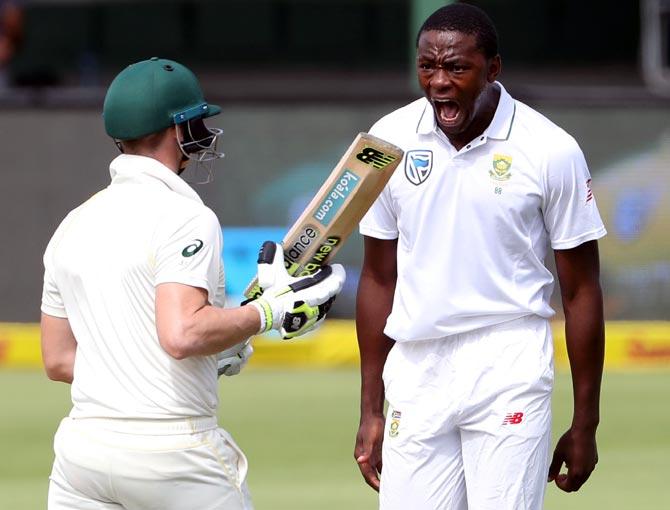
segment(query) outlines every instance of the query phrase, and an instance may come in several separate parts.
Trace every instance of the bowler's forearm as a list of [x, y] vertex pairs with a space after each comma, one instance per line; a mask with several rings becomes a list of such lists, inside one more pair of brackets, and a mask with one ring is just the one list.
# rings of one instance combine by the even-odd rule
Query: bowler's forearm
[[373, 339], [369, 338], [363, 342], [359, 341], [359, 345], [364, 342], [366, 347], [360, 347], [361, 351], [361, 415], [379, 414], [383, 413], [383, 409], [385, 396], [382, 375], [385, 362], [389, 352], [393, 346], [394, 342], [387, 337], [384, 336]]
[[397, 240], [382, 240], [364, 236], [365, 253], [357, 295], [356, 308], [356, 324], [361, 364], [361, 418], [383, 415], [385, 395], [382, 374], [387, 357], [395, 342], [384, 334], [387, 319], [391, 313], [397, 279]]
[[599, 410], [600, 392], [604, 358], [604, 328], [602, 298], [601, 288], [597, 283], [582, 288], [564, 304], [566, 320], [565, 328], [567, 347], [572, 375], [574, 404], [573, 419], [573, 427], [595, 430], [599, 422]]
[[394, 285], [384, 285], [363, 274], [360, 282], [357, 303], [356, 323], [361, 365], [361, 416], [383, 413], [384, 399], [384, 389], [382, 377], [383, 370], [388, 354], [395, 343], [383, 333], [387, 318], [390, 313], [392, 305]]

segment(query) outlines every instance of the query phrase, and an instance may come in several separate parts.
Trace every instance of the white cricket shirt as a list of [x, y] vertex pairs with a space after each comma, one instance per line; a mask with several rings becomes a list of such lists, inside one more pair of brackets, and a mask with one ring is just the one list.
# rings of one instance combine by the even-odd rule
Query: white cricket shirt
[[160, 283], [175, 282], [206, 289], [210, 304], [223, 306], [224, 293], [221, 255], [222, 237], [219, 223], [215, 215], [183, 180], [156, 160], [142, 156], [120, 155], [110, 164], [111, 184], [69, 214], [55, 232], [44, 254], [45, 275], [41, 310], [46, 314], [68, 319], [77, 341], [72, 392], [72, 417], [174, 418], [215, 415], [218, 404], [216, 356], [199, 356], [176, 360], [166, 353], [159, 343], [155, 323], [155, 288]]
[[554, 313], [549, 303], [554, 279], [543, 263], [549, 249], [569, 249], [606, 234], [590, 188], [590, 176], [583, 154], [575, 140], [563, 130], [523, 103], [516, 101], [496, 82], [502, 93], [492, 122], [481, 135], [457, 152], [436, 124], [432, 106], [424, 97], [393, 112], [377, 122], [369, 132], [405, 149], [405, 156], [384, 190], [360, 224], [361, 234], [381, 239], [398, 239], [398, 276], [392, 311], [387, 321], [385, 333], [397, 341], [432, 339], [476, 329], [531, 314], [549, 318]]

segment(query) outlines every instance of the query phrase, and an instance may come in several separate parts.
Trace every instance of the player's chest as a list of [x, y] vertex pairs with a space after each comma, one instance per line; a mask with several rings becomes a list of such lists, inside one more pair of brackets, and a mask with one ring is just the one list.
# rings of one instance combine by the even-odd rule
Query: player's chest
[[400, 219], [420, 221], [428, 215], [438, 214], [442, 211], [457, 211], [460, 216], [470, 216], [464, 213], [470, 212], [479, 218], [493, 217], [498, 218], [513, 217], [519, 219], [535, 217], [540, 213], [542, 202], [542, 187], [539, 164], [521, 152], [503, 144], [499, 144], [491, 150], [475, 150], [453, 157], [432, 147], [407, 147], [403, 163], [396, 171], [392, 185], [392, 198]]

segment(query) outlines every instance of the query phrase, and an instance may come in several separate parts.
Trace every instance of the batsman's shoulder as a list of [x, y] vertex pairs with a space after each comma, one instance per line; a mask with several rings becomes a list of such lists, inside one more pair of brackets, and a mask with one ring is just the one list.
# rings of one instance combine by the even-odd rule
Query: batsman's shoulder
[[201, 223], [206, 224], [212, 227], [219, 227], [220, 223], [216, 214], [211, 208], [204, 204], [192, 203], [193, 207], [190, 211], [190, 215], [197, 221]]
[[214, 226], [219, 226], [220, 223], [216, 214], [212, 209], [203, 203], [180, 195], [175, 194], [170, 196], [170, 200], [163, 203], [164, 217], [171, 223], [177, 225], [184, 225], [192, 223]]

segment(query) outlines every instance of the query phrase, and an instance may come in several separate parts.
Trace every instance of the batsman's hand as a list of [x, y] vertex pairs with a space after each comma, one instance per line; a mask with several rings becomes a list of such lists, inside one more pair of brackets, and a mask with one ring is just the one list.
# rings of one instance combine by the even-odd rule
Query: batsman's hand
[[382, 448], [385, 420], [384, 416], [380, 414], [362, 417], [359, 425], [354, 452], [354, 457], [365, 480], [368, 485], [378, 492], [380, 485], [380, 477], [382, 469]]
[[229, 376], [237, 375], [246, 364], [253, 353], [253, 347], [251, 346], [250, 339], [249, 339], [221, 352], [216, 355], [218, 376], [224, 375]]
[[313, 330], [322, 323], [335, 298], [342, 289], [346, 276], [343, 266], [337, 264], [324, 266], [313, 275], [295, 278], [288, 274], [284, 264], [283, 248], [277, 243], [266, 241], [261, 248], [258, 259], [258, 283], [263, 291], [260, 297], [248, 303], [257, 308], [261, 317], [261, 326], [260, 333], [274, 329], [278, 330], [283, 339], [290, 339]]

